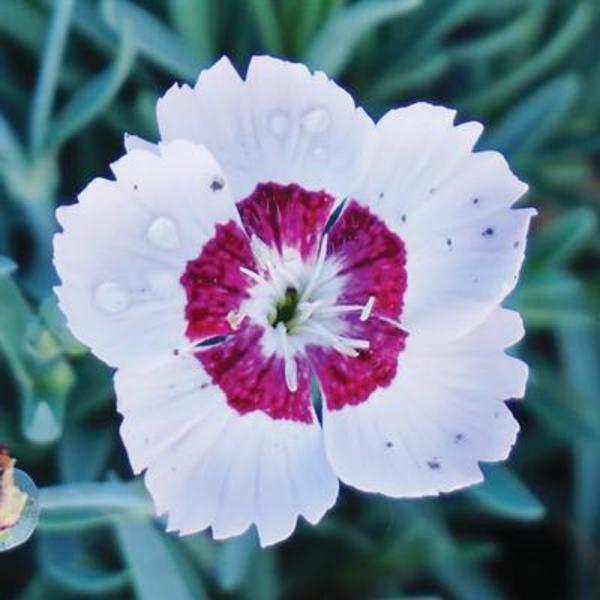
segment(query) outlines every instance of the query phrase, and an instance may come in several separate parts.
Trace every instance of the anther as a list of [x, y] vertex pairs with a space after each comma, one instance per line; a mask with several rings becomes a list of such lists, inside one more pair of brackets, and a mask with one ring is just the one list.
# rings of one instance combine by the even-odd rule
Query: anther
[[361, 312], [360, 317], [360, 321], [366, 321], [370, 316], [375, 303], [375, 296], [369, 296], [369, 297]]
[[246, 315], [237, 311], [230, 311], [226, 317], [227, 322], [234, 331], [238, 329], [243, 321], [245, 319]]

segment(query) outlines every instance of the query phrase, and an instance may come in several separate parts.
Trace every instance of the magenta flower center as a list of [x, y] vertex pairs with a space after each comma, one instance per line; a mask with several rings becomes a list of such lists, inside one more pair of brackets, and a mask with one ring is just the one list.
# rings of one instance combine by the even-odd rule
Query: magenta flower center
[[335, 222], [328, 228], [335, 200], [325, 192], [309, 192], [296, 185], [259, 184], [252, 194], [237, 204], [242, 227], [233, 221], [217, 226], [215, 234], [196, 259], [189, 261], [181, 280], [187, 295], [187, 336], [196, 343], [218, 336], [227, 337], [215, 345], [199, 346], [196, 355], [213, 380], [222, 389], [230, 406], [242, 413], [260, 409], [275, 418], [311, 422], [314, 417], [310, 392], [310, 375], [315, 375], [330, 410], [362, 402], [378, 387], [392, 382], [407, 333], [400, 326], [406, 280], [404, 243], [367, 208], [350, 199]]

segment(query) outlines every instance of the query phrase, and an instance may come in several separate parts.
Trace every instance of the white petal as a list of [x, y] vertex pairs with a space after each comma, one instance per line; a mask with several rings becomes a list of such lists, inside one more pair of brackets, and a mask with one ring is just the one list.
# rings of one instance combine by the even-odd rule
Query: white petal
[[310, 523], [316, 523], [335, 502], [338, 491], [338, 481], [325, 456], [321, 430], [316, 420], [311, 424], [272, 419], [258, 410], [242, 415], [228, 406], [220, 388], [211, 384], [199, 361], [191, 355], [156, 360], [150, 364], [119, 369], [115, 378], [119, 410], [124, 417], [121, 433], [135, 472], [146, 469], [146, 483], [159, 513], [168, 513], [168, 528], [186, 534], [212, 527], [214, 537], [219, 539], [241, 534], [252, 524], [256, 525], [262, 545], [269, 545], [287, 538], [294, 530], [298, 516], [303, 515]]
[[189, 259], [197, 256], [204, 243], [214, 234], [215, 224], [239, 218], [227, 187], [216, 192], [210, 188], [214, 178], [224, 178], [220, 167], [204, 148], [182, 141], [159, 146], [160, 155], [135, 149], [112, 165], [117, 180], [96, 179], [81, 193], [77, 204], [59, 209], [56, 213], [64, 232], [54, 237], [55, 265], [62, 283], [56, 290], [61, 306], [75, 335], [110, 365], [119, 365], [186, 344], [184, 315], [185, 295], [179, 280]]
[[153, 153], [157, 155], [160, 153], [159, 149], [158, 144], [153, 143], [143, 139], [138, 136], [129, 134], [126, 133], [124, 137], [124, 144], [125, 148], [128, 153], [137, 150], [142, 150]]
[[323, 190], [343, 199], [368, 165], [373, 124], [364, 111], [356, 108], [351, 96], [320, 72], [312, 74], [305, 66], [265, 56], [252, 58], [245, 81], [241, 80], [229, 61], [225, 57], [201, 73], [195, 88], [174, 86], [159, 101], [157, 110], [160, 132], [163, 139], [189, 139], [206, 145], [223, 166], [234, 190], [234, 197], [239, 200], [250, 194], [258, 182], [296, 183], [310, 190]]
[[431, 342], [426, 338], [408, 337], [406, 347], [399, 357], [398, 373], [390, 386], [378, 389], [366, 402], [338, 410], [324, 410], [324, 425], [326, 452], [335, 471], [343, 482], [366, 491], [378, 492], [395, 497], [415, 497], [447, 492], [473, 484], [483, 479], [477, 462], [505, 460], [515, 440], [519, 427], [504, 402], [507, 398], [523, 396], [527, 377], [527, 367], [520, 360], [504, 354], [504, 348], [520, 339], [523, 331], [519, 314], [498, 308], [483, 324], [468, 334], [452, 342]]
[[478, 122], [453, 126], [454, 110], [420, 103], [390, 112], [377, 124], [377, 149], [367, 177], [353, 194], [358, 200], [367, 203], [405, 243], [407, 258], [407, 286], [402, 317], [403, 327], [411, 333], [428, 334], [437, 339], [454, 339], [481, 323], [514, 287], [524, 255], [526, 236], [533, 210], [511, 210], [511, 206], [528, 188], [513, 175], [502, 156], [495, 152], [472, 152], [473, 147], [482, 130]]

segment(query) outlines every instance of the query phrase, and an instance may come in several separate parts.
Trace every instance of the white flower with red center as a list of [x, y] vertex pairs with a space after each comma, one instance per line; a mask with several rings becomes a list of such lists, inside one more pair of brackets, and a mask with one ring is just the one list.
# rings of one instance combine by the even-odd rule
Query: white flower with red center
[[[190, 534], [211, 527], [215, 539], [238, 535], [255, 523], [263, 546], [290, 536], [300, 515], [315, 524], [335, 502], [340, 480], [359, 489], [399, 497], [416, 497], [446, 492], [482, 481], [478, 462], [505, 460], [519, 429], [504, 400], [524, 395], [527, 365], [503, 352], [524, 334], [519, 314], [499, 307], [517, 280], [533, 210], [510, 208], [526, 189], [498, 153], [472, 151], [482, 128], [477, 122], [454, 126], [455, 111], [423, 103], [388, 112], [376, 125], [337, 84], [301, 65], [261, 56], [252, 60], [244, 81], [225, 58], [201, 73], [195, 88], [175, 86], [157, 103], [161, 142], [155, 145], [133, 137], [126, 138], [127, 154], [111, 166], [116, 180], [96, 179], [82, 192], [78, 204], [58, 210], [63, 232], [55, 237], [55, 264], [63, 283], [56, 290], [72, 331], [102, 359], [118, 369], [115, 378], [118, 408], [124, 417], [121, 432], [135, 473], [143, 472], [159, 514], [168, 513], [168, 529]], [[310, 392], [317, 384], [322, 396], [322, 419], [318, 419]]]

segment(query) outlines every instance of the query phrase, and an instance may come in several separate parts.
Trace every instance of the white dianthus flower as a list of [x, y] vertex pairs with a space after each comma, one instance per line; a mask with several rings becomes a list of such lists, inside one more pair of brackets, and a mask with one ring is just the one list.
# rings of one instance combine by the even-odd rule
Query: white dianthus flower
[[[159, 100], [157, 110], [161, 141], [156, 145], [128, 136], [126, 155], [111, 166], [116, 180], [96, 179], [81, 193], [78, 204], [58, 210], [63, 232], [55, 237], [55, 263], [62, 282], [56, 291], [72, 331], [116, 371], [118, 409], [124, 418], [121, 433], [135, 473], [143, 472], [159, 513], [168, 513], [168, 528], [185, 534], [211, 528], [215, 539], [238, 535], [255, 523], [263, 546], [290, 536], [300, 515], [315, 524], [335, 502], [340, 481], [359, 489], [399, 497], [417, 497], [451, 491], [482, 480], [478, 462], [505, 460], [519, 429], [504, 400], [524, 395], [527, 365], [503, 352], [524, 334], [519, 314], [499, 307], [517, 280], [533, 210], [510, 208], [526, 190], [499, 153], [472, 151], [482, 128], [477, 122], [454, 126], [454, 110], [422, 103], [388, 112], [376, 125], [332, 80], [301, 65], [266, 57], [253, 58], [244, 81], [225, 58], [201, 73], [195, 88], [174, 86]], [[311, 401], [311, 385], [317, 384], [323, 397], [321, 421]]]

